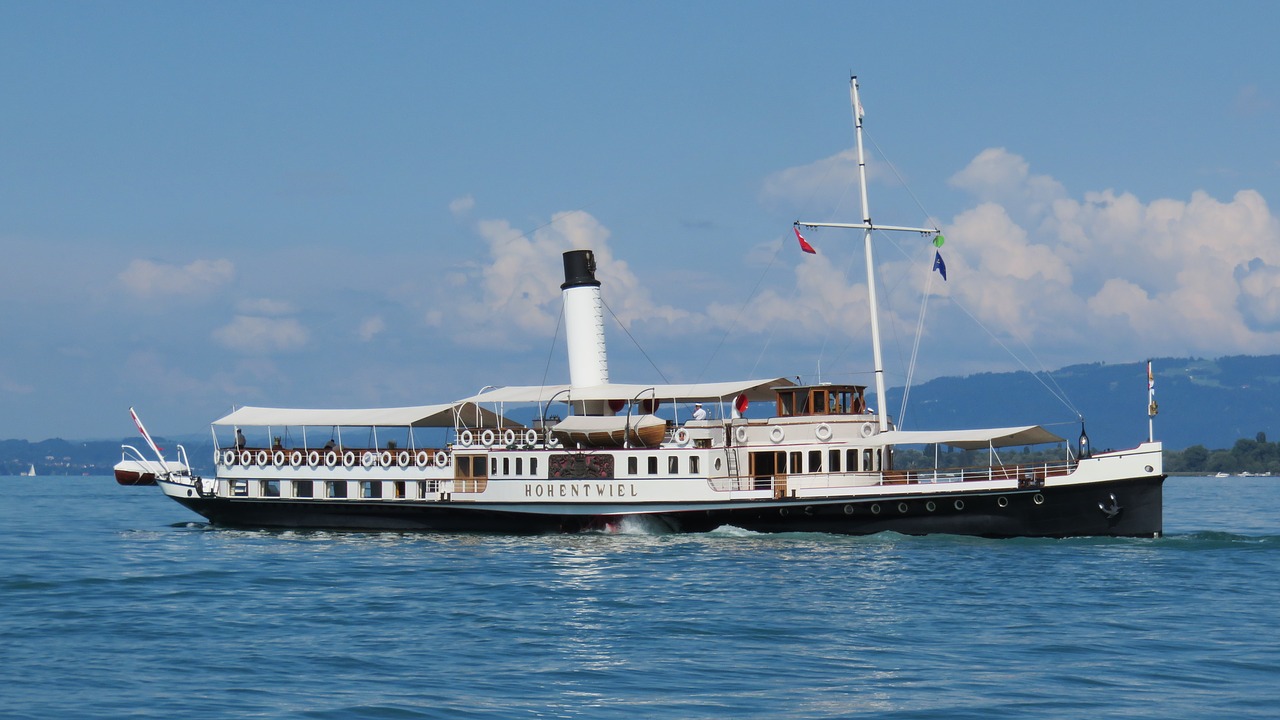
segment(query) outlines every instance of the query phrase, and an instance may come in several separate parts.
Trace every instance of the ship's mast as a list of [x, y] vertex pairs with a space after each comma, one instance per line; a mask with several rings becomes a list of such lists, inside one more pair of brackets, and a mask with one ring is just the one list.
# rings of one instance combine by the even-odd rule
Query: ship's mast
[[851, 104], [855, 122], [856, 145], [861, 192], [862, 224], [819, 223], [799, 222], [795, 224], [808, 227], [859, 228], [864, 229], [864, 244], [872, 340], [875, 383], [877, 398], [877, 419], [880, 432], [887, 431], [889, 427], [887, 408], [887, 401], [878, 314], [878, 303], [875, 278], [872, 237], [873, 230], [913, 231], [932, 235], [938, 231], [934, 228], [918, 228], [895, 226], [873, 225], [870, 214], [863, 143], [863, 112], [858, 92], [857, 77], [853, 76], [850, 81]]

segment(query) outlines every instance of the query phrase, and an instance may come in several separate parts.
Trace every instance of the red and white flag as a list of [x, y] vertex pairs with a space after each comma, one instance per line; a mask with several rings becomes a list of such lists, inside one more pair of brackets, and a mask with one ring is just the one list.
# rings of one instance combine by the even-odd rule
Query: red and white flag
[[809, 244], [799, 231], [798, 226], [793, 226], [794, 231], [802, 250], [803, 251], [810, 254], [816, 254], [816, 250]]

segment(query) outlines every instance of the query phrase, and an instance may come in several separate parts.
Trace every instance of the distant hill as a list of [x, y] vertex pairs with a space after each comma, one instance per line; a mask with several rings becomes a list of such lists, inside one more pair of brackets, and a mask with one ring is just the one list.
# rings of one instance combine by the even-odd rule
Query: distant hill
[[[911, 389], [904, 424], [907, 429], [955, 429], [964, 427], [1045, 424], [1059, 434], [1073, 440], [1079, 435], [1079, 423], [1071, 424], [1072, 414], [1045, 385], [1065, 396], [1084, 417], [1093, 449], [1129, 447], [1147, 438], [1147, 379], [1145, 362], [1118, 364], [1095, 363], [1065, 367], [1039, 379], [1027, 372], [977, 374], [965, 377], [941, 377]], [[1211, 449], [1230, 448], [1239, 438], [1255, 439], [1259, 432], [1276, 440], [1280, 433], [1280, 355], [1265, 356], [1233, 356], [1210, 360], [1195, 358], [1158, 358], [1153, 360], [1158, 411], [1155, 421], [1155, 435], [1169, 449], [1179, 450], [1197, 444]], [[902, 388], [890, 389], [890, 412], [896, 414], [901, 404]], [[1069, 424], [1051, 425], [1061, 419]]]
[[[902, 427], [909, 429], [949, 429], [1042, 424], [1074, 443], [1081, 429], [1073, 414], [1045, 385], [1067, 398], [1084, 417], [1093, 449], [1131, 447], [1147, 437], [1147, 383], [1145, 362], [1121, 364], [1098, 363], [1068, 366], [1044, 377], [1025, 372], [987, 373], [934, 379], [912, 389]], [[1230, 449], [1239, 439], [1280, 438], [1280, 355], [1263, 356], [1233, 356], [1210, 360], [1194, 358], [1159, 358], [1154, 360], [1158, 412], [1154, 433], [1172, 451], [1200, 444], [1209, 449]], [[0, 440], [0, 475], [18, 475], [34, 465], [38, 475], [108, 475], [120, 456], [121, 441]], [[203, 433], [174, 439], [183, 443], [197, 471], [211, 473], [212, 443]], [[889, 393], [891, 415], [898, 415], [903, 388], [891, 388]], [[141, 438], [127, 438], [123, 442], [142, 448]], [[160, 445], [171, 448], [176, 441], [158, 437]]]

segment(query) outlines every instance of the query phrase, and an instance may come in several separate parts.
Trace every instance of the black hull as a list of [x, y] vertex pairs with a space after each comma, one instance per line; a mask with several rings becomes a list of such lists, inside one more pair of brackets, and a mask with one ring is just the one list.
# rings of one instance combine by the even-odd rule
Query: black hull
[[650, 506], [625, 514], [575, 514], [571, 506], [482, 506], [465, 502], [404, 503], [309, 500], [262, 500], [192, 497], [174, 498], [215, 525], [234, 527], [542, 534], [606, 529], [628, 515], [645, 516], [674, 532], [705, 532], [727, 525], [758, 532], [814, 532], [861, 535], [890, 531], [910, 535], [941, 533], [995, 538], [1099, 536], [1158, 537], [1162, 534], [1162, 475], [1120, 481], [997, 492], [944, 492], [837, 501], [825, 500], [743, 501], [738, 505], [671, 509]]

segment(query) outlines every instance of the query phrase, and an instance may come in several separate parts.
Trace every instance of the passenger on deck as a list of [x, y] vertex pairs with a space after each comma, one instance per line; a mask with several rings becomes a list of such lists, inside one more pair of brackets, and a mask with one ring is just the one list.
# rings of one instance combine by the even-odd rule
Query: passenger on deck
[[246, 445], [246, 440], [240, 428], [237, 427], [235, 431], [235, 444], [237, 450], [243, 450]]
[[692, 416], [693, 420], [701, 421], [707, 419], [707, 411], [703, 408], [701, 403], [695, 403], [695, 409]]
[[335, 442], [331, 437], [324, 446], [324, 451], [331, 451], [335, 449]]

